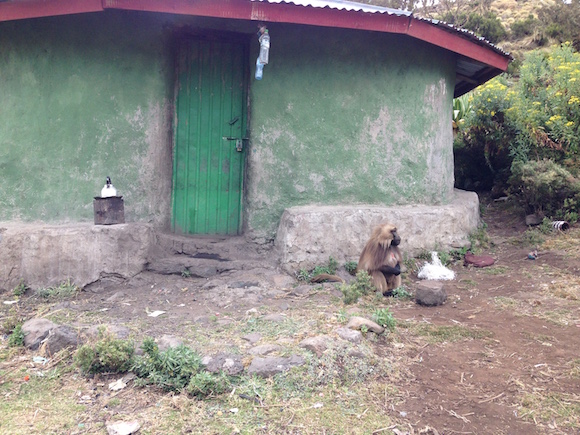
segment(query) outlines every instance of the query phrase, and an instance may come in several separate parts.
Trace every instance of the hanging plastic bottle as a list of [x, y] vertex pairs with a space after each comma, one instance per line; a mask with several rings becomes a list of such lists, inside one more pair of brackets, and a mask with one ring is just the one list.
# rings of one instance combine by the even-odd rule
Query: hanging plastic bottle
[[258, 56], [256, 63], [255, 79], [257, 80], [261, 80], [263, 76], [263, 69], [264, 65], [260, 62], [260, 58]]
[[264, 28], [263, 32], [259, 38], [260, 46], [259, 58], [260, 62], [264, 65], [268, 64], [269, 59], [270, 37], [267, 29]]

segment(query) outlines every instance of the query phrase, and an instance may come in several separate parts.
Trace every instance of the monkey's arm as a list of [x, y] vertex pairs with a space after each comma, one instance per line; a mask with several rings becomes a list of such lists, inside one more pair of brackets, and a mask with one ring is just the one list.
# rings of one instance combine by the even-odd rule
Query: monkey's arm
[[401, 271], [400, 263], [397, 263], [395, 267], [393, 267], [386, 265], [381, 266], [379, 270], [385, 274], [400, 275]]

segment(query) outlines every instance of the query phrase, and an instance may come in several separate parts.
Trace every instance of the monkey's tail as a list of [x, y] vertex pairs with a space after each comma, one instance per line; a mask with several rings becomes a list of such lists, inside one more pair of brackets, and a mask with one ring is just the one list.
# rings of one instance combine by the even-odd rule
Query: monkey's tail
[[345, 280], [340, 277], [336, 275], [324, 274], [318, 274], [310, 279], [311, 284], [312, 283], [333, 282], [338, 282], [345, 283]]

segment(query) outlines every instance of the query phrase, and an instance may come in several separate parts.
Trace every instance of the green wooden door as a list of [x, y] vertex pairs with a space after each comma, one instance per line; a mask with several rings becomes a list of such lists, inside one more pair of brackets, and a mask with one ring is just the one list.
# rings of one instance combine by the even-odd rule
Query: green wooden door
[[241, 215], [245, 148], [248, 141], [242, 140], [246, 135], [246, 89], [247, 67], [246, 45], [238, 42], [201, 39], [184, 41], [179, 52], [178, 71], [178, 85], [176, 107], [176, 130], [174, 160], [173, 201], [172, 225], [175, 233], [204, 234], [239, 234], [241, 230]]

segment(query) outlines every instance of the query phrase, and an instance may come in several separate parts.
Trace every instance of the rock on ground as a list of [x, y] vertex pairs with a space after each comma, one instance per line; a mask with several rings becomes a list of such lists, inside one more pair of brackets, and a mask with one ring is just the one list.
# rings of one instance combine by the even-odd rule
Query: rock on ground
[[415, 299], [418, 304], [428, 306], [436, 306], [441, 305], [445, 302], [447, 298], [447, 294], [443, 283], [439, 281], [432, 281], [428, 280], [419, 283], [415, 292]]
[[292, 367], [296, 366], [300, 366], [304, 364], [304, 360], [301, 356], [295, 355], [288, 357], [267, 357], [263, 358], [259, 357], [255, 357], [248, 368], [247, 372], [250, 374], [255, 374], [262, 377], [269, 377], [288, 370]]
[[63, 349], [68, 348], [76, 348], [79, 343], [78, 333], [70, 326], [62, 325], [49, 330], [48, 336], [45, 339], [41, 346], [43, 351], [47, 355], [53, 355]]
[[32, 350], [37, 350], [41, 343], [48, 335], [50, 331], [58, 326], [58, 325], [47, 319], [41, 318], [34, 318], [25, 322], [22, 326], [22, 331], [24, 335], [24, 346]]
[[205, 367], [207, 371], [214, 373], [218, 373], [222, 371], [229, 375], [236, 375], [242, 373], [244, 368], [240, 356], [226, 353], [219, 353], [212, 356], [207, 356], [202, 359], [202, 363]]
[[356, 316], [351, 317], [346, 327], [353, 330], [360, 330], [364, 327], [369, 331], [373, 332], [377, 334], [380, 334], [384, 332], [384, 328], [372, 321], [368, 319]]

